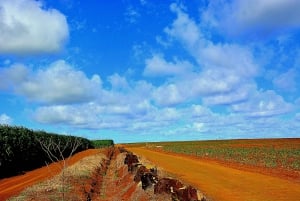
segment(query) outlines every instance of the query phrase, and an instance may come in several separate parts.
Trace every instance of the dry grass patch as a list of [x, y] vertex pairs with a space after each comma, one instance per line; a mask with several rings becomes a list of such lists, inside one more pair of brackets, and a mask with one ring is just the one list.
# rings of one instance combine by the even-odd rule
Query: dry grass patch
[[[9, 201], [21, 201], [34, 200], [38, 201], [43, 200], [47, 201], [62, 200], [75, 200], [73, 201], [82, 200], [86, 200], [86, 198], [84, 199], [83, 189], [86, 181], [90, 179], [94, 170], [98, 167], [101, 167], [100, 163], [103, 159], [107, 159], [105, 155], [99, 151], [99, 153], [91, 156], [86, 157], [82, 159], [73, 165], [68, 167], [64, 169], [62, 167], [62, 172], [58, 175], [53, 177], [53, 178], [37, 184], [30, 187], [21, 192], [18, 196], [9, 199]], [[51, 172], [48, 173], [51, 174]]]

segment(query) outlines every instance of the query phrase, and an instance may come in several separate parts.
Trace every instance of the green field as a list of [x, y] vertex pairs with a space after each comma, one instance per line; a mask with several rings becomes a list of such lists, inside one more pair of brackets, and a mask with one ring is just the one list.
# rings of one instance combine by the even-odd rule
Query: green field
[[219, 161], [231, 162], [248, 165], [272, 168], [278, 168], [300, 171], [300, 138], [297, 139], [265, 139], [243, 140], [223, 140], [201, 141], [170, 142], [158, 142], [134, 144], [130, 144], [129, 146], [146, 146], [151, 149], [190, 155], [202, 158], [215, 159]]

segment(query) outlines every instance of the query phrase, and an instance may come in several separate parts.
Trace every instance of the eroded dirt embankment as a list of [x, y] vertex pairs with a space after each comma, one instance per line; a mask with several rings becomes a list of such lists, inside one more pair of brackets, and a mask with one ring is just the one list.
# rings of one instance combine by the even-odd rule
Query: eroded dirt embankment
[[203, 161], [196, 159], [186, 157], [167, 154], [145, 149], [146, 148], [126, 148], [129, 150], [140, 156], [144, 157], [165, 170], [176, 175], [176, 177], [192, 184], [203, 191], [211, 200], [220, 201], [239, 201], [243, 200], [260, 201], [282, 201], [291, 200], [295, 201], [300, 199], [300, 185], [298, 182], [294, 182], [287, 180], [257, 173], [240, 170], [235, 169], [223, 166], [215, 162]]
[[93, 195], [93, 201], [166, 201], [171, 200], [170, 195], [162, 194], [156, 196], [153, 192], [153, 186], [143, 190], [139, 183], [134, 182], [134, 173], [128, 172], [128, 167], [124, 163], [126, 153], [122, 153], [117, 149], [115, 149], [108, 166], [107, 171], [103, 177], [102, 184], [99, 195]]

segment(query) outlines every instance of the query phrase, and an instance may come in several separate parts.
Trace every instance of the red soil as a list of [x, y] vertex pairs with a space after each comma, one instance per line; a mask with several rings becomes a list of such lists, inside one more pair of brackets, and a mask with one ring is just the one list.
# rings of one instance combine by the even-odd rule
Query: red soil
[[209, 163], [217, 163], [223, 166], [229, 167], [241, 170], [269, 175], [275, 177], [277, 177], [295, 182], [300, 184], [300, 171], [293, 170], [289, 170], [284, 168], [279, 167], [273, 168], [269, 168], [261, 166], [249, 165], [244, 164], [231, 161], [222, 161], [217, 159], [206, 157], [201, 157], [190, 155], [171, 152], [168, 152], [161, 149], [149, 149], [158, 152], [164, 153], [170, 155], [183, 157], [190, 158], [196, 160], [200, 160], [204, 162], [205, 161]]
[[[61, 163], [53, 163], [48, 166], [43, 167], [26, 173], [26, 174], [13, 177], [9, 178], [1, 179], [0, 182], [0, 201], [4, 201], [5, 200], [12, 196], [16, 195], [26, 188], [27, 187], [39, 182], [46, 180], [60, 173], [62, 167]], [[67, 165], [71, 165], [83, 158], [100, 152], [96, 149], [91, 149], [75, 154], [74, 156], [67, 160]]]
[[[77, 154], [68, 161], [68, 165], [71, 165], [83, 158], [100, 152], [104, 153], [108, 159], [101, 162], [107, 166], [100, 165], [93, 173], [91, 178], [81, 179], [79, 183], [76, 178], [68, 178], [72, 185], [73, 189], [70, 193], [66, 193], [65, 196], [66, 200], [88, 200], [88, 198], [94, 201], [118, 201], [122, 200], [126, 201], [130, 200], [141, 201], [163, 201], [170, 200], [170, 195], [153, 195], [153, 186], [145, 191], [141, 187], [141, 186], [133, 181], [134, 174], [129, 173], [125, 164], [124, 166], [125, 153], [120, 153], [115, 149], [111, 158], [105, 151], [109, 149], [103, 149], [101, 150], [90, 150]], [[60, 172], [59, 164], [53, 164], [48, 167], [44, 167], [27, 173], [24, 175], [1, 180], [0, 181], [0, 201], [5, 200], [12, 196], [18, 195], [23, 189], [41, 181], [49, 179]], [[30, 200], [41, 200], [34, 197], [26, 197]]]
[[164, 170], [173, 174], [180, 179], [198, 188], [212, 200], [225, 201], [236, 201], [245, 200], [258, 201], [265, 200], [263, 201], [284, 200], [299, 200], [300, 194], [300, 186], [299, 177], [291, 177], [285, 178], [285, 176], [279, 177], [275, 176], [271, 176], [273, 173], [268, 174], [266, 169], [262, 170], [264, 174], [253, 171], [249, 171], [251, 167], [234, 168], [226, 166], [215, 161], [196, 158], [176, 154], [164, 153], [146, 149], [139, 147], [133, 148], [128, 147], [127, 149], [138, 155], [143, 156], [158, 166], [164, 169]]

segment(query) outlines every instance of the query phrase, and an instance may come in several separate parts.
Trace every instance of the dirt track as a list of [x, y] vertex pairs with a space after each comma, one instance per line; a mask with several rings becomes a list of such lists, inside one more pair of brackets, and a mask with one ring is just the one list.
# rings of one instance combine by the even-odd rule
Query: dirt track
[[[26, 187], [54, 176], [54, 175], [58, 174], [61, 170], [61, 166], [57, 163], [53, 163], [47, 167], [43, 167], [29, 172], [23, 175], [13, 177], [5, 179], [0, 180], [0, 201], [3, 201], [7, 199], [13, 195], [15, 195], [22, 191]], [[68, 165], [71, 165], [75, 163], [81, 159], [87, 156], [89, 156], [99, 152], [99, 150], [95, 149], [89, 149], [91, 150], [84, 151], [74, 155], [70, 160], [67, 161]]]
[[201, 160], [167, 154], [153, 151], [141, 148], [126, 148], [138, 155], [143, 156], [165, 170], [175, 175], [179, 178], [189, 183], [202, 190], [211, 200], [216, 201], [274, 201], [299, 200], [300, 196], [300, 184], [274, 177], [235, 169], [223, 166], [214, 162], [201, 161]]

